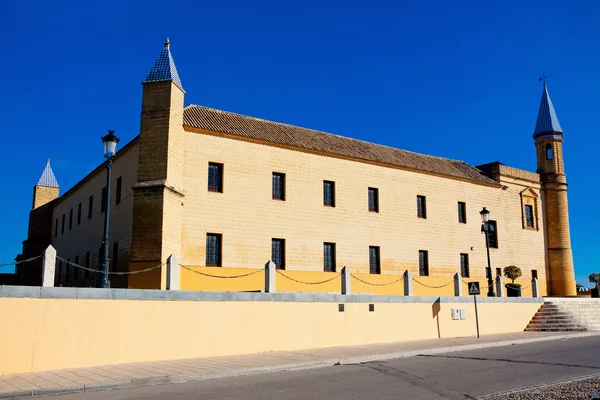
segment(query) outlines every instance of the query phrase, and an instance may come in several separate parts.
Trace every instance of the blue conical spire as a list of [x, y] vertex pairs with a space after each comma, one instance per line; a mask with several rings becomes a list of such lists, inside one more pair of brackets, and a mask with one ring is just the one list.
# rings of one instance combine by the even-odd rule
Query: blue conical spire
[[168, 37], [164, 43], [164, 48], [144, 82], [174, 81], [179, 87], [183, 89], [179, 76], [170, 51], [170, 43]]
[[558, 120], [558, 119], [551, 100], [547, 90], [546, 84], [544, 82], [542, 96], [535, 128], [534, 133], [534, 137], [546, 133], [552, 133], [556, 132], [561, 133], [563, 132]]
[[48, 159], [46, 165], [46, 166], [36, 186], [55, 187], [59, 187], [59, 186], [54, 174], [50, 165], [50, 159]]

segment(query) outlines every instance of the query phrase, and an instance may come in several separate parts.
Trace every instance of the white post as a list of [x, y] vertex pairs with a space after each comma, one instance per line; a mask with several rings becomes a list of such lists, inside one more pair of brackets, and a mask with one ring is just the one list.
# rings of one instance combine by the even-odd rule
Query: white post
[[531, 282], [532, 290], [532, 297], [536, 298], [540, 297], [539, 294], [539, 289], [538, 282], [537, 278], [532, 278], [532, 284]]
[[413, 294], [413, 288], [412, 275], [410, 271], [406, 270], [404, 273], [404, 295], [407, 296], [412, 296]]
[[43, 268], [42, 285], [44, 287], [54, 287], [55, 277], [56, 255], [56, 249], [51, 245], [49, 245], [43, 254], [42, 259]]
[[501, 276], [499, 275], [497, 275], [496, 280], [496, 297], [504, 297], [504, 289], [503, 280]]
[[166, 271], [166, 290], [180, 290], [180, 269], [177, 256], [172, 254], [167, 258]]
[[349, 271], [348, 267], [344, 266], [342, 269], [341, 274], [341, 294], [346, 295], [350, 295], [351, 293], [350, 271]]
[[462, 288], [461, 275], [457, 273], [454, 276], [454, 295], [459, 297], [462, 296]]
[[276, 279], [275, 273], [276, 269], [276, 265], [270, 260], [265, 264], [265, 292], [268, 293], [275, 293], [276, 291], [276, 283], [275, 279]]

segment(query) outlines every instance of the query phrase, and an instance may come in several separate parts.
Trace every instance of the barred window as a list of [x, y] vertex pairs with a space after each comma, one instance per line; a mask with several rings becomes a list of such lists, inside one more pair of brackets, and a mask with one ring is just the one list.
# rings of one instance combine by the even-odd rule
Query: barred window
[[498, 248], [498, 241], [497, 222], [495, 221], [491, 220], [488, 222], [490, 227], [492, 228], [490, 232], [489, 233], [489, 247], [492, 248]]
[[335, 248], [335, 243], [326, 243], [328, 242], [324, 243], [324, 271], [327, 272], [334, 272], [336, 271]]
[[429, 276], [428, 251], [423, 250], [419, 250], [419, 275], [422, 276]]
[[461, 253], [460, 256], [460, 260], [461, 276], [464, 277], [468, 277], [470, 276], [469, 265], [469, 255], [465, 253]]
[[[74, 267], [74, 280], [78, 280], [79, 273], [79, 269], [78, 267]], [[79, 265], [79, 256], [76, 256], [75, 259], [74, 263], [78, 265]]]
[[458, 217], [459, 223], [465, 223], [465, 225], [467, 221], [466, 212], [466, 203], [464, 202], [458, 202]]
[[272, 241], [272, 253], [271, 258], [272, 262], [276, 265], [276, 269], [285, 269], [285, 239], [281, 239], [273, 238]]
[[81, 223], [82, 215], [82, 203], [80, 203], [78, 204], [77, 221], [77, 222], [78, 227]]
[[92, 218], [93, 210], [93, 196], [92, 194], [89, 198], [88, 211], [88, 220]]
[[418, 218], [422, 218], [425, 219], [427, 218], [426, 207], [426, 197], [424, 196], [418, 195], [417, 198], [417, 210]]
[[101, 201], [101, 213], [105, 212], [107, 203], [106, 204], [107, 188], [105, 187], [102, 188]]
[[272, 199], [279, 200], [285, 200], [285, 174], [273, 172], [272, 177]]
[[534, 228], [534, 217], [533, 206], [531, 205], [525, 205], [525, 209], [526, 225], [529, 228]]
[[72, 230], [73, 224], [73, 209], [70, 209], [69, 216], [69, 230]]
[[59, 222], [58, 218], [56, 218], [55, 225], [55, 230], [54, 234], [55, 238], [57, 237], [58, 233], [58, 228]]
[[381, 273], [380, 264], [380, 250], [379, 246], [369, 246], [369, 272], [372, 274], [379, 274]]
[[323, 189], [324, 205], [326, 206], [335, 207], [335, 182], [331, 181], [323, 181]]
[[65, 230], [65, 214], [63, 214], [62, 217], [61, 230], [61, 234], [64, 234]]
[[116, 196], [115, 203], [116, 205], [120, 204], [121, 200], [122, 192], [122, 177], [120, 177], [117, 179], [116, 186]]
[[217, 163], [209, 162], [208, 177], [208, 191], [223, 193], [223, 164]]
[[110, 266], [110, 270], [113, 272], [117, 272], [118, 271], [119, 251], [119, 246], [118, 242], [114, 242], [113, 245], [113, 249], [112, 258]]
[[221, 234], [207, 233], [206, 242], [206, 266], [221, 267], [221, 246], [222, 236]]
[[379, 208], [378, 189], [376, 188], [368, 188], [368, 203], [369, 211], [372, 212], [379, 212]]

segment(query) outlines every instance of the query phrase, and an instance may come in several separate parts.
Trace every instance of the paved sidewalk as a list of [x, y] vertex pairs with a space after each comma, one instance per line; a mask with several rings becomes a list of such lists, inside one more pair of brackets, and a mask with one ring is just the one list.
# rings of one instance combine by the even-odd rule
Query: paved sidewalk
[[0, 398], [25, 397], [62, 393], [78, 392], [182, 382], [291, 370], [315, 368], [340, 364], [350, 364], [378, 360], [407, 357], [423, 354], [433, 354], [551, 340], [600, 335], [600, 332], [570, 333], [519, 332], [510, 334], [488, 335], [478, 339], [474, 337], [429, 340], [305, 350], [285, 352], [276, 352], [246, 355], [121, 364], [0, 376]]

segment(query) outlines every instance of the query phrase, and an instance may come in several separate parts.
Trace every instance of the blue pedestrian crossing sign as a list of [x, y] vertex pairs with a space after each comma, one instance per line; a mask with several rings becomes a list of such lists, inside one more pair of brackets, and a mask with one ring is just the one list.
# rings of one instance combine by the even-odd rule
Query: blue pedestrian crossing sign
[[480, 295], [480, 283], [478, 282], [470, 282], [468, 283], [469, 295]]

